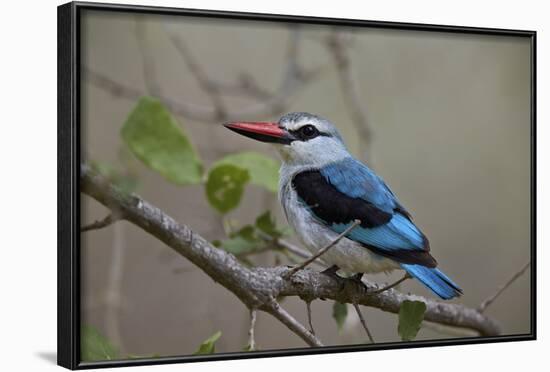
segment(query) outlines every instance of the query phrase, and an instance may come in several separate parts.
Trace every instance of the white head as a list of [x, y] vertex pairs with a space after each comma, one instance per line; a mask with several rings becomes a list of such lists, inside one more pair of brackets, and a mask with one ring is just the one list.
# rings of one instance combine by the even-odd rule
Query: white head
[[280, 154], [285, 165], [294, 166], [321, 167], [327, 164], [350, 156], [341, 137], [336, 128], [330, 121], [315, 115], [303, 112], [287, 113], [279, 119], [279, 123], [238, 122], [224, 124], [227, 128], [245, 136], [258, 140], [274, 144]]

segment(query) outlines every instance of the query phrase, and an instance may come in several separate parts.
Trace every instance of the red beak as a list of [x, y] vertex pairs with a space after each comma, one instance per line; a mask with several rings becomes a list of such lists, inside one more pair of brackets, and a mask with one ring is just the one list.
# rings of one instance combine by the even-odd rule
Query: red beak
[[262, 142], [286, 144], [291, 144], [293, 137], [286, 130], [280, 127], [278, 123], [264, 122], [231, 122], [223, 124], [225, 127], [239, 134]]

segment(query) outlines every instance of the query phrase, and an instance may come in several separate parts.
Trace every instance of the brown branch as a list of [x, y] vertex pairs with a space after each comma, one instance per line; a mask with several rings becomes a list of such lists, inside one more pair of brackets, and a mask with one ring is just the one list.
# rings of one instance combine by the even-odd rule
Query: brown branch
[[312, 320], [311, 301], [305, 301], [306, 303], [306, 307], [308, 323], [310, 330], [311, 333], [315, 335], [315, 333]]
[[354, 302], [353, 305], [361, 323], [369, 339], [370, 343], [375, 343], [374, 339], [368, 327], [367, 326], [366, 321], [365, 321], [361, 311], [358, 304]]
[[187, 226], [179, 223], [156, 207], [134, 194], [129, 195], [119, 190], [103, 177], [86, 165], [81, 165], [81, 191], [108, 207], [114, 207], [119, 210], [126, 220], [134, 224], [161, 241], [205, 272], [210, 277], [235, 295], [249, 308], [255, 308], [270, 313], [310, 345], [318, 346], [323, 345], [319, 339], [287, 313], [274, 299], [283, 296], [294, 296], [310, 299], [324, 298], [344, 303], [355, 303], [380, 309], [387, 312], [398, 313], [402, 302], [406, 300], [414, 300], [423, 301], [427, 306], [425, 320], [452, 326], [472, 329], [484, 336], [494, 336], [500, 334], [500, 327], [493, 319], [474, 309], [457, 304], [440, 302], [418, 296], [402, 294], [396, 291], [385, 292], [377, 295], [369, 295], [369, 291], [378, 289], [373, 283], [363, 282], [365, 287], [344, 279], [325, 275], [310, 269], [301, 270], [287, 280], [282, 277], [290, 270], [286, 267], [252, 268], [243, 266], [235, 256], [215, 247]]
[[248, 347], [249, 351], [253, 351], [256, 350], [255, 333], [255, 326], [257, 318], [257, 310], [255, 309], [250, 309], [250, 325], [248, 333], [249, 339], [248, 343]]
[[263, 310], [271, 314], [288, 328], [305, 341], [309, 345], [313, 347], [319, 347], [324, 346], [320, 340], [310, 331], [306, 328], [293, 317], [285, 310], [280, 306], [278, 302], [271, 298], [271, 301], [268, 305], [263, 307]]
[[531, 263], [529, 261], [516, 272], [512, 276], [509, 280], [498, 288], [496, 292], [487, 298], [479, 305], [478, 310], [480, 312], [484, 312], [488, 306], [490, 306], [502, 293], [522, 275], [529, 267]]
[[100, 220], [97, 220], [90, 224], [81, 227], [80, 231], [83, 232], [94, 230], [97, 230], [108, 226], [120, 219], [120, 217], [116, 217], [113, 213], [111, 213], [104, 218]]
[[278, 295], [278, 291], [272, 280], [282, 281], [280, 277], [276, 280], [271, 273], [270, 278], [264, 277], [264, 273], [251, 270], [240, 264], [236, 257], [212, 245], [185, 225], [181, 225], [157, 208], [135, 195], [128, 195], [117, 188], [106, 179], [87, 165], [81, 165], [81, 191], [108, 207], [113, 207], [120, 211], [126, 220], [136, 225], [160, 240], [200, 268], [213, 279], [232, 292], [249, 308], [255, 308], [266, 312], [272, 315], [311, 346], [322, 346], [321, 341], [310, 332], [279, 305], [275, 299]]

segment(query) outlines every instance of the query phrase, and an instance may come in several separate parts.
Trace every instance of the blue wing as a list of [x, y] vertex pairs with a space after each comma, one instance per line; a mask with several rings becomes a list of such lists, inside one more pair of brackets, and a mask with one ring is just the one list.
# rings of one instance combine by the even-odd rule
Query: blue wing
[[362, 163], [353, 158], [349, 157], [339, 162], [332, 163], [320, 169], [320, 173], [326, 178], [326, 180], [342, 193], [351, 198], [360, 198], [372, 204], [381, 210], [392, 213], [399, 203], [394, 195], [379, 176], [376, 175], [372, 170]]
[[410, 216], [381, 178], [366, 166], [358, 161], [350, 157], [342, 161], [331, 164], [319, 170], [312, 170], [300, 173], [293, 178], [293, 185], [300, 198], [309, 208], [315, 217], [329, 228], [338, 233], [343, 232], [354, 220], [359, 219], [362, 223], [348, 234], [348, 238], [358, 242], [379, 254], [403, 263], [420, 264], [430, 267], [435, 267], [436, 263], [429, 253], [429, 244], [427, 239], [410, 218]]

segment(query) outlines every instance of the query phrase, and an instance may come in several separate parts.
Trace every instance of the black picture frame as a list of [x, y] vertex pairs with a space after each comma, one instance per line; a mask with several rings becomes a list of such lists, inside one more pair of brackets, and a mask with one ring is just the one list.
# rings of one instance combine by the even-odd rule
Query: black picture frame
[[[266, 14], [171, 8], [164, 7], [72, 2], [58, 7], [58, 293], [58, 335], [57, 352], [59, 365], [71, 369], [126, 366], [250, 358], [374, 350], [432, 346], [474, 344], [496, 342], [536, 340], [536, 118], [536, 32], [532, 31], [389, 22]], [[80, 95], [81, 81], [80, 58], [80, 24], [82, 11], [88, 9], [116, 12], [176, 15], [229, 19], [245, 21], [254, 20], [277, 22], [391, 29], [524, 37], [529, 38], [531, 45], [531, 184], [531, 275], [531, 333], [521, 335], [490, 337], [476, 337], [446, 340], [423, 341], [344, 346], [330, 346], [319, 348], [308, 348], [260, 351], [249, 353], [242, 352], [132, 360], [109, 361], [89, 363], [80, 363], [80, 273], [79, 269], [80, 213]]]

